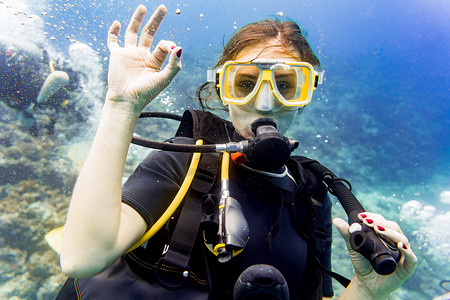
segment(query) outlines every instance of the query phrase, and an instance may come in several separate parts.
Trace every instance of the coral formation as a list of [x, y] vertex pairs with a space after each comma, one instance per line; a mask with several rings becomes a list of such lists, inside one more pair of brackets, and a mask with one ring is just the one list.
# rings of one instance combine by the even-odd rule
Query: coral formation
[[[0, 299], [52, 299], [66, 278], [59, 270], [59, 259], [57, 255], [47, 244], [44, 238], [45, 234], [52, 229], [64, 224], [71, 191], [79, 169], [75, 166], [73, 161], [67, 154], [65, 147], [88, 129], [88, 122], [81, 124], [72, 119], [73, 115], [65, 114], [58, 116], [54, 133], [49, 134], [45, 128], [46, 110], [35, 110], [35, 116], [38, 121], [39, 130], [37, 135], [30, 135], [17, 118], [17, 112], [0, 101], [0, 257]], [[85, 111], [87, 115], [91, 112]]]

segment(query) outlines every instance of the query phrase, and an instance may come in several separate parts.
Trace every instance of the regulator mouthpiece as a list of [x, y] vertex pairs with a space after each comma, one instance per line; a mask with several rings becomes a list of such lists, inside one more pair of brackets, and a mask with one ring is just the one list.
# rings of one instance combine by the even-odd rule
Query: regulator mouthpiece
[[251, 129], [255, 136], [253, 140], [248, 141], [245, 153], [244, 153], [250, 166], [266, 171], [272, 171], [281, 168], [288, 160], [292, 151], [297, 148], [299, 144], [297, 141], [291, 140], [281, 134], [277, 130], [277, 124], [273, 119], [267, 118], [261, 118], [254, 121], [251, 125]]

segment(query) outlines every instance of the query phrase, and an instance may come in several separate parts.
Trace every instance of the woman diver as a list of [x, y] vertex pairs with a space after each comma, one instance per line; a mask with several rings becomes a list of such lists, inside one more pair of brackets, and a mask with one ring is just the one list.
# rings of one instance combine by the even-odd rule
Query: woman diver
[[[185, 208], [179, 210], [146, 244], [126, 253], [158, 220], [176, 195], [186, 175], [191, 158], [190, 152], [153, 151], [138, 167], [122, 187], [122, 176], [127, 153], [136, 123], [144, 107], [166, 88], [181, 68], [182, 48], [171, 41], [160, 41], [150, 53], [154, 36], [166, 12], [164, 5], [159, 6], [138, 35], [147, 9], [141, 5], [136, 10], [126, 30], [124, 48], [117, 45], [121, 24], [116, 20], [108, 31], [108, 47], [111, 52], [106, 99], [96, 135], [73, 192], [64, 233], [61, 257], [62, 272], [70, 277], [61, 291], [58, 299], [76, 298], [89, 299], [222, 299], [262, 299], [325, 299], [333, 296], [330, 278], [319, 265], [330, 267], [332, 221], [346, 241], [355, 270], [353, 279], [338, 299], [384, 299], [413, 274], [418, 261], [398, 224], [370, 211], [357, 214], [358, 221], [391, 243], [400, 254], [395, 271], [387, 275], [379, 275], [363, 256], [351, 249], [349, 225], [342, 219], [331, 220], [331, 204], [324, 187], [301, 162], [298, 157], [290, 157], [279, 165], [264, 165], [265, 157], [256, 164], [251, 161], [241, 164], [230, 162], [227, 190], [220, 186], [222, 180], [215, 178], [216, 168], [211, 168], [212, 186], [205, 190], [199, 210], [205, 211], [205, 205], [211, 198], [209, 212], [214, 214], [221, 191], [227, 191], [239, 201], [229, 201], [229, 215], [225, 215], [228, 222], [240, 219], [242, 227], [238, 234], [247, 233], [250, 238], [236, 239], [237, 243], [244, 241], [243, 251], [232, 251], [232, 258], [221, 255], [221, 246], [211, 247], [206, 226], [187, 222], [182, 226], [173, 221], [185, 222]], [[262, 122], [265, 129], [275, 127], [282, 134], [289, 128], [298, 112], [310, 101], [313, 90], [320, 80], [320, 64], [296, 23], [267, 20], [246, 25], [236, 32], [225, 47], [209, 83], [199, 89], [199, 97], [208, 92], [218, 92], [223, 103], [228, 109], [231, 123], [210, 114], [201, 112], [195, 117], [190, 117], [191, 125], [181, 128], [172, 142], [180, 144], [194, 144], [196, 135], [211, 143], [236, 143], [254, 139], [261, 132], [255, 123]], [[189, 246], [190, 238], [180, 242], [187, 231], [193, 234], [194, 244]], [[188, 265], [181, 268], [184, 252], [187, 247]], [[192, 187], [198, 193], [203, 187], [195, 187], [195, 178]], [[200, 121], [200, 127], [191, 124], [194, 119]], [[168, 64], [161, 68], [168, 55]], [[264, 274], [273, 274], [269, 281]], [[205, 169], [216, 163], [212, 160]], [[191, 202], [187, 196], [185, 205]]]

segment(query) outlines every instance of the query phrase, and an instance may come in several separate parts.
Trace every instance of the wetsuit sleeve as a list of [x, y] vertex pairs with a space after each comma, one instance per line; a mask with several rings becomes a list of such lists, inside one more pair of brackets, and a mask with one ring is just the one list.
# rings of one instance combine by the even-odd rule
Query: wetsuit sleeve
[[[149, 229], [155, 223], [168, 207], [178, 191], [185, 177], [190, 157], [190, 153], [173, 152], [163, 151], [152, 151], [139, 165], [125, 183], [122, 190], [122, 201], [130, 206], [138, 212], [146, 222]], [[189, 139], [184, 138], [175, 138], [175, 143], [190, 143], [185, 141]], [[183, 141], [177, 140], [183, 139]]]

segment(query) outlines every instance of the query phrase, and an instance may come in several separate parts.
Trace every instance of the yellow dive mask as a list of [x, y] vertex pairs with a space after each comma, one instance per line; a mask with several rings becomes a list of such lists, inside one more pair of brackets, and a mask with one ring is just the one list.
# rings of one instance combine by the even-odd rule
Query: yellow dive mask
[[221, 99], [225, 103], [241, 105], [246, 104], [253, 96], [257, 94], [263, 82], [269, 82], [274, 95], [283, 105], [290, 106], [302, 106], [306, 105], [310, 102], [313, 91], [323, 80], [323, 72], [316, 72], [311, 64], [304, 62], [267, 62], [263, 61], [255, 62], [242, 62], [228, 61], [219, 69], [215, 72], [212, 70], [208, 70], [208, 81], [215, 82], [216, 86], [219, 90]]

